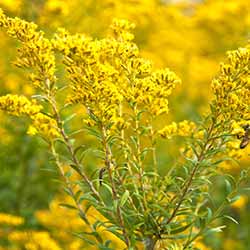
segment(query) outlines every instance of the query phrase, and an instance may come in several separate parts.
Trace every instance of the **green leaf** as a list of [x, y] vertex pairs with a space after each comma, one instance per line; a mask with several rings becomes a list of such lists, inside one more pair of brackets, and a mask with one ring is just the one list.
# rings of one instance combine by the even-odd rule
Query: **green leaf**
[[66, 193], [71, 197], [72, 197], [72, 194], [70, 189], [66, 187], [63, 188]]
[[113, 194], [112, 190], [111, 186], [110, 186], [104, 182], [102, 182], [102, 186], [106, 188], [109, 192], [112, 196], [112, 192]]
[[151, 152], [151, 148], [144, 148], [140, 154], [140, 156], [139, 154], [141, 160], [142, 162], [145, 158], [148, 152]]
[[206, 221], [205, 218], [201, 217], [200, 217], [198, 223], [199, 221], [199, 225], [201, 229], [204, 229], [206, 225]]
[[96, 230], [98, 229], [98, 227], [103, 226], [104, 223], [101, 221], [98, 220], [92, 225], [95, 231]]
[[159, 174], [151, 171], [146, 171], [148, 172], [144, 172], [142, 176], [145, 177], [143, 176], [155, 177], [159, 177]]
[[223, 217], [228, 219], [235, 223], [235, 224], [239, 224], [239, 222], [232, 217], [227, 215], [223, 215]]
[[96, 129], [87, 127], [86, 129], [87, 129], [89, 134], [95, 137], [99, 140], [101, 141], [102, 140], [102, 136], [100, 132], [97, 130]]
[[[81, 239], [91, 245], [96, 245], [96, 242], [87, 238], [88, 237], [86, 237], [81, 234], [84, 234], [84, 233], [75, 233], [73, 232], [72, 234], [77, 237]], [[86, 232], [85, 235], [86, 234], [87, 234]]]
[[71, 167], [78, 173], [81, 174], [81, 172], [79, 168], [76, 164], [72, 163], [69, 164], [70, 166]]
[[142, 120], [141, 119], [142, 114], [146, 112], [146, 110], [141, 110], [137, 113], [136, 118], [136, 120], [138, 121]]
[[106, 240], [108, 241], [105, 241], [104, 245], [107, 247], [110, 245], [112, 241], [110, 240]]
[[53, 141], [55, 145], [57, 142], [62, 144], [66, 147], [67, 146], [65, 142], [62, 138], [55, 138]]
[[74, 145], [76, 140], [72, 138], [70, 140], [69, 138], [69, 143], [73, 146]]
[[130, 136], [130, 138], [135, 147], [137, 147], [138, 143], [138, 138], [135, 136]]
[[77, 129], [79, 130], [72, 131], [69, 135], [70, 138], [72, 136], [78, 134], [85, 131], [85, 129]]
[[221, 159], [216, 161], [212, 163], [212, 165], [216, 165], [215, 166], [225, 161], [233, 161], [233, 158], [229, 157], [225, 157], [221, 158]]
[[107, 247], [109, 246], [98, 245], [98, 248], [101, 250], [112, 250], [112, 248]]
[[232, 186], [230, 182], [230, 180], [229, 182], [226, 178], [225, 180], [226, 188], [226, 193], [229, 194], [232, 192]]
[[83, 219], [83, 220], [88, 226], [89, 223], [87, 219], [86, 214], [81, 210], [79, 210], [79, 213], [78, 213], [81, 219]]
[[121, 229], [117, 227], [113, 226], [106, 229], [106, 230], [112, 233], [116, 236], [121, 240], [124, 241], [124, 239], [123, 235], [118, 232], [121, 230]]
[[207, 208], [207, 216], [206, 219], [208, 223], [212, 218], [213, 213], [211, 209], [208, 207]]
[[223, 231], [223, 229], [227, 226], [224, 225], [222, 226], [221, 226], [213, 228], [208, 229], [205, 233], [205, 235], [208, 235], [212, 233], [218, 233]]
[[67, 118], [63, 120], [64, 124], [65, 124], [73, 119], [76, 115], [76, 113], [74, 113], [70, 115], [66, 117]]
[[78, 209], [74, 206], [69, 204], [62, 203], [59, 203], [59, 206], [64, 207], [70, 209], [76, 210]]
[[117, 136], [115, 135], [111, 136], [110, 135], [107, 139], [107, 143], [110, 145], [111, 145], [115, 142], [121, 139]]
[[72, 176], [72, 172], [71, 171], [67, 171], [66, 173], [65, 171], [65, 177], [69, 178], [70, 177]]
[[240, 195], [237, 195], [233, 197], [232, 198], [228, 197], [225, 199], [230, 203], [232, 203], [236, 201], [240, 198]]
[[120, 206], [123, 207], [127, 200], [129, 196], [129, 192], [127, 189], [122, 196], [120, 200]]
[[93, 149], [89, 148], [87, 149], [86, 149], [81, 153], [79, 158], [79, 162], [82, 162], [87, 155], [89, 153], [93, 151]]
[[80, 203], [85, 200], [92, 201], [93, 201], [93, 196], [92, 198], [91, 193], [87, 192], [89, 193], [85, 193], [80, 196], [78, 202]]
[[188, 228], [194, 223], [192, 222], [188, 224], [183, 226], [178, 227], [174, 229], [171, 229], [170, 234], [176, 234], [180, 233], [184, 231]]
[[113, 209], [114, 211], [112, 212], [116, 213], [118, 206], [118, 200], [113, 200]]
[[75, 199], [78, 200], [82, 192], [83, 191], [79, 190], [74, 194]]
[[140, 134], [141, 136], [146, 134], [149, 133], [152, 128], [149, 126], [140, 126], [141, 133]]

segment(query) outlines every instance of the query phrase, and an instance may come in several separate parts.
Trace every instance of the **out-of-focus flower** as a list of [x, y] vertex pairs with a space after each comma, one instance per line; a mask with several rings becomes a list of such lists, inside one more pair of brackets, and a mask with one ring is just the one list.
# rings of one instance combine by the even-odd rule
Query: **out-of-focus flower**
[[0, 213], [0, 225], [7, 225], [16, 226], [20, 225], [24, 223], [24, 219], [22, 217], [16, 216], [9, 214], [4, 213]]

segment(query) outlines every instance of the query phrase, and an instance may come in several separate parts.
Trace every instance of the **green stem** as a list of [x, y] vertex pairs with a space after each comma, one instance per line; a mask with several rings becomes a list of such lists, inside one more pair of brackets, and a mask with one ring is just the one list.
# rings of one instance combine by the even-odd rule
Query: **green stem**
[[196, 173], [199, 168], [201, 163], [204, 159], [206, 152], [211, 148], [213, 141], [209, 145], [210, 138], [214, 128], [216, 119], [214, 121], [212, 118], [212, 123], [210, 127], [208, 132], [207, 139], [198, 157], [197, 162], [193, 168], [189, 178], [185, 184], [184, 184], [182, 193], [176, 206], [171, 215], [167, 221], [166, 224], [169, 224], [174, 218], [182, 204], [189, 190]]
[[[139, 190], [137, 184], [135, 180], [133, 171], [132, 170], [130, 161], [131, 161], [128, 156], [127, 150], [124, 150], [124, 156], [127, 166], [128, 171], [130, 176], [131, 176], [134, 189], [137, 195], [138, 198], [139, 196]], [[125, 138], [124, 128], [122, 129], [121, 130], [121, 137], [123, 145], [123, 147], [127, 147], [131, 153], [133, 151], [126, 141]], [[123, 110], [122, 105], [120, 102], [119, 109], [119, 116], [122, 117], [123, 115]], [[145, 208], [143, 202], [142, 204], [141, 199], [139, 199], [140, 208], [141, 208], [143, 212], [145, 212]], [[133, 199], [130, 196], [129, 199], [132, 205], [135, 209], [135, 211], [138, 211], [138, 208], [135, 207]]]
[[[108, 144], [107, 139], [107, 135], [106, 130], [104, 126], [102, 126], [102, 135], [103, 139], [102, 141], [105, 154], [105, 164], [107, 169], [110, 182], [111, 186], [113, 199], [114, 201], [118, 200], [118, 194], [114, 180], [112, 171], [112, 155], [111, 150]], [[130, 241], [126, 228], [122, 214], [121, 208], [120, 207], [118, 203], [116, 210], [116, 213], [120, 226], [122, 230], [126, 245], [129, 248], [131, 244]]]
[[140, 120], [138, 119], [138, 111], [136, 106], [135, 104], [134, 110], [135, 118], [136, 116], [135, 125], [135, 131], [137, 138], [136, 143], [137, 141], [136, 150], [137, 151], [136, 154], [137, 154], [136, 157], [135, 157], [138, 163], [139, 171], [138, 176], [139, 174], [139, 182], [142, 192], [143, 202], [144, 210], [148, 211], [147, 210], [147, 205], [146, 194], [143, 182], [143, 171], [142, 162], [140, 156], [141, 158], [141, 151], [142, 153], [141, 146], [140, 136], [139, 129], [139, 125]]
[[81, 216], [82, 219], [94, 234], [96, 239], [99, 243], [102, 243], [103, 241], [99, 234], [97, 234], [95, 229], [94, 229], [92, 225], [88, 219], [82, 207], [82, 206], [76, 198], [75, 195], [73, 186], [68, 177], [66, 176], [61, 162], [60, 162], [58, 153], [57, 153], [53, 144], [51, 144], [51, 151], [55, 159], [56, 163], [57, 166], [61, 175], [64, 180], [65, 183], [72, 198], [73, 199], [78, 211]]
[[48, 95], [48, 100], [49, 100], [55, 115], [56, 119], [59, 129], [59, 131], [70, 154], [72, 160], [75, 166], [74, 169], [80, 176], [85, 182], [89, 187], [96, 199], [102, 203], [103, 204], [104, 204], [99, 194], [95, 188], [93, 184], [84, 172], [81, 171], [81, 165], [76, 156], [74, 152], [74, 150], [70, 142], [70, 140], [63, 127], [63, 123], [60, 116], [58, 109], [56, 104], [55, 97], [51, 95]]

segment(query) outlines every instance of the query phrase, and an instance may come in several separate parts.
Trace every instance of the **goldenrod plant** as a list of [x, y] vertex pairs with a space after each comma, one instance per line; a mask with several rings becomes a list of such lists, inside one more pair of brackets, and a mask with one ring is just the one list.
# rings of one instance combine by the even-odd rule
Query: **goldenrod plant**
[[[110, 33], [105, 38], [96, 39], [84, 34], [71, 34], [61, 27], [50, 39], [45, 37], [44, 32], [37, 30], [37, 25], [17, 18], [10, 18], [0, 11], [0, 26], [10, 36], [19, 41], [18, 55], [14, 64], [24, 70], [31, 85], [36, 92], [29, 96], [9, 94], [0, 97], [0, 109], [11, 115], [28, 117], [31, 123], [26, 133], [40, 136], [47, 144], [51, 157], [61, 176], [61, 180], [64, 190], [72, 201], [60, 204], [77, 212], [84, 225], [72, 233], [86, 243], [86, 249], [143, 249], [151, 250], [156, 249], [198, 249], [198, 243], [204, 236], [222, 231], [225, 226], [220, 223], [222, 217], [237, 223], [234, 219], [224, 213], [225, 208], [236, 200], [240, 184], [247, 176], [247, 171], [242, 171], [239, 177], [224, 174], [218, 166], [223, 162], [237, 160], [238, 152], [243, 152], [247, 146], [249, 138], [250, 114], [250, 86], [249, 77], [250, 51], [248, 46], [227, 53], [227, 63], [222, 63], [219, 73], [211, 83], [213, 95], [208, 111], [197, 121], [169, 122], [167, 118], [171, 110], [169, 106], [169, 99], [177, 85], [181, 83], [180, 78], [170, 69], [155, 69], [150, 61], [141, 57], [138, 47], [133, 41], [134, 37], [132, 31], [136, 25], [122, 19], [114, 19], [110, 27]], [[184, 143], [179, 157], [170, 166], [159, 159], [157, 145], [166, 139], [168, 145], [174, 145], [176, 137], [180, 137]], [[219, 200], [213, 196], [212, 181], [220, 176], [225, 181], [226, 195]], [[54, 249], [60, 249], [48, 234], [37, 232], [34, 236], [47, 238], [54, 245]], [[86, 158], [92, 159], [90, 170]], [[87, 138], [91, 138], [91, 144], [86, 143]], [[165, 148], [165, 154], [169, 154], [169, 149]], [[123, 242], [117, 248], [117, 241]], [[60, 76], [57, 71], [65, 71]]]

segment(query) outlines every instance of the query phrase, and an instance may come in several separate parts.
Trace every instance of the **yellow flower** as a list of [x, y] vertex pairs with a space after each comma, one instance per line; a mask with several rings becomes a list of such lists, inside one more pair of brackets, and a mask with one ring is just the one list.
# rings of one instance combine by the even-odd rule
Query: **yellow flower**
[[210, 247], [206, 246], [203, 242], [199, 241], [196, 241], [194, 245], [197, 249], [202, 250], [212, 250]]
[[183, 121], [178, 123], [178, 135], [181, 136], [187, 136], [191, 135], [194, 130], [196, 127], [195, 123], [190, 121], [185, 120]]
[[0, 109], [9, 113], [16, 116], [25, 115], [31, 116], [31, 117], [40, 112], [42, 108], [42, 106], [37, 104], [34, 100], [30, 101], [24, 96], [21, 96], [8, 94], [8, 95], [0, 97]]
[[22, 47], [18, 49], [18, 55], [17, 59], [15, 63], [18, 67], [28, 68], [34, 71], [30, 74], [30, 78], [32, 81], [34, 86], [44, 90], [52, 88], [54, 83], [56, 79], [54, 75], [55, 71], [55, 58], [53, 48], [51, 43], [48, 39], [44, 38], [43, 32], [37, 30], [37, 25], [31, 22], [27, 22], [18, 18], [14, 18], [6, 17], [1, 10], [0, 15], [0, 26], [4, 27], [9, 35], [13, 37], [18, 39], [21, 43]]
[[31, 135], [37, 134], [41, 134], [43, 136], [48, 139], [52, 139], [56, 137], [59, 137], [60, 135], [56, 120], [46, 115], [41, 113], [37, 113], [37, 114], [31, 117], [33, 121], [33, 122], [28, 131]]
[[23, 246], [28, 250], [35, 250], [39, 249], [44, 250], [60, 250], [63, 248], [60, 248], [56, 242], [50, 235], [48, 232], [36, 231], [13, 231], [9, 233], [8, 238], [11, 242], [12, 241], [21, 246]]
[[178, 123], [172, 122], [171, 124], [166, 126], [161, 130], [157, 133], [159, 133], [161, 137], [170, 139], [172, 136], [176, 134], [178, 129], [177, 124]]
[[173, 122], [169, 125], [166, 126], [162, 129], [158, 131], [158, 133], [161, 137], [170, 139], [173, 136], [177, 136], [177, 135], [185, 137], [191, 135], [196, 127], [195, 123], [190, 121], [184, 120], [184, 121], [177, 123]]
[[250, 52], [248, 48], [240, 48], [237, 50], [228, 52], [228, 63], [222, 63], [220, 70], [220, 75], [212, 81], [212, 87], [214, 94], [214, 98], [213, 103], [217, 110], [219, 117], [217, 118], [224, 122], [230, 121], [231, 125], [235, 128], [235, 122], [241, 124], [245, 122], [249, 119], [250, 115], [249, 107], [250, 105], [250, 88], [249, 77], [250, 63], [249, 65], [250, 57]]
[[[176, 84], [180, 82], [179, 78], [171, 71], [167, 69], [153, 71], [151, 62], [140, 57], [138, 48], [131, 40], [128, 36], [128, 32], [135, 26], [124, 20], [115, 20], [111, 26], [114, 32], [113, 37], [98, 40], [94, 40], [84, 35], [79, 34], [71, 35], [66, 31], [61, 28], [52, 40], [53, 47], [64, 55], [63, 63], [65, 64], [70, 82], [71, 93], [69, 94], [67, 99], [69, 103], [79, 103], [85, 106], [89, 115], [95, 120], [94, 125], [99, 123], [106, 124], [112, 124], [113, 127], [121, 126], [120, 121], [125, 119], [120, 112], [121, 105], [128, 109], [132, 107], [145, 110], [152, 116], [156, 116], [168, 112], [168, 98]], [[91, 124], [88, 118], [88, 124]]]
[[30, 101], [30, 100], [23, 96], [13, 95], [8, 94], [8, 95], [0, 97], [0, 109], [9, 113], [16, 116], [26, 115], [30, 117], [33, 121], [32, 126], [28, 129], [28, 133], [32, 135], [39, 133], [43, 136], [48, 139], [51, 139], [59, 136], [59, 131], [56, 120], [40, 112], [42, 110], [42, 106], [37, 104], [35, 100]]
[[7, 225], [16, 226], [20, 225], [24, 223], [24, 219], [22, 217], [16, 216], [9, 214], [4, 213], [0, 213], [0, 225], [5, 225], [5, 224]]
[[123, 41], [130, 41], [134, 39], [134, 36], [131, 32], [130, 34], [130, 30], [135, 28], [135, 24], [131, 23], [126, 20], [118, 19], [113, 19], [113, 21], [111, 27], [112, 30], [116, 39]]

